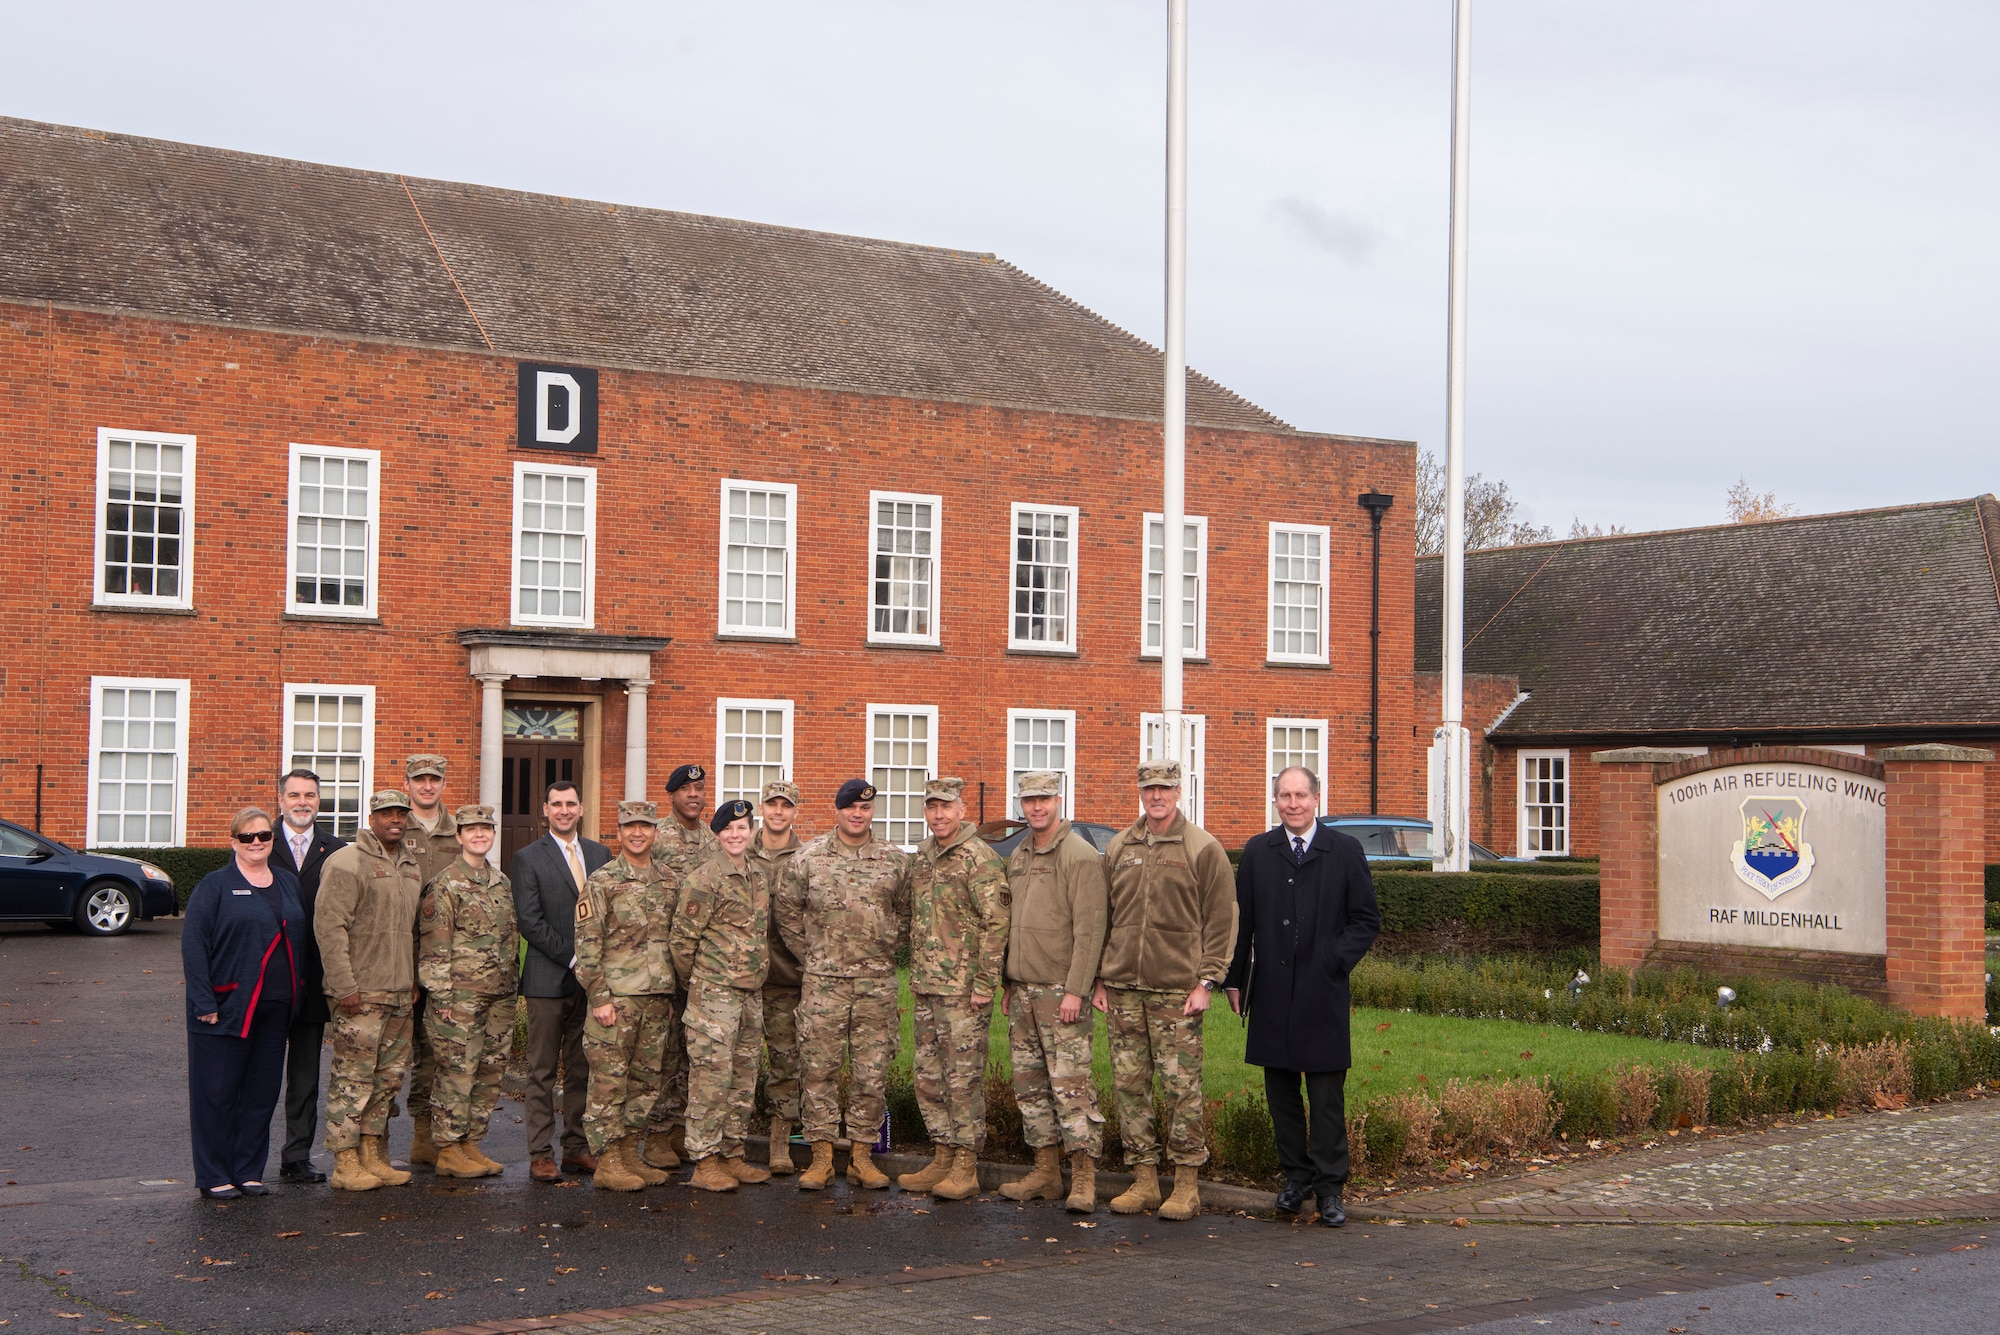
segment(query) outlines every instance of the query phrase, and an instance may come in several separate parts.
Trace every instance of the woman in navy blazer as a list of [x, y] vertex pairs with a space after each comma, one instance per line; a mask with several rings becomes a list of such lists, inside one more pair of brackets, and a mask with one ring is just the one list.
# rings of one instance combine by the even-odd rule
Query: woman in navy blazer
[[270, 865], [275, 830], [270, 816], [258, 808], [244, 808], [231, 823], [233, 859], [196, 885], [186, 907], [181, 940], [189, 1034], [190, 1131], [197, 1187], [211, 1200], [269, 1194], [262, 1180], [268, 1158], [270, 1125], [281, 1087], [288, 1034], [302, 999], [303, 983], [298, 960], [304, 916], [298, 883], [290, 872]]

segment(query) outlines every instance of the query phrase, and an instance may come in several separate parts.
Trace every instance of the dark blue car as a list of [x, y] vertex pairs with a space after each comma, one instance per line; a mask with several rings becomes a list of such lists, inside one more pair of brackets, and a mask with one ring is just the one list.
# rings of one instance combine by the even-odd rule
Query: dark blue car
[[172, 878], [161, 868], [135, 859], [78, 852], [57, 841], [10, 822], [0, 821], [0, 920], [44, 921], [54, 926], [72, 926], [90, 935], [113, 936], [125, 932], [134, 920], [177, 914], [178, 904]]

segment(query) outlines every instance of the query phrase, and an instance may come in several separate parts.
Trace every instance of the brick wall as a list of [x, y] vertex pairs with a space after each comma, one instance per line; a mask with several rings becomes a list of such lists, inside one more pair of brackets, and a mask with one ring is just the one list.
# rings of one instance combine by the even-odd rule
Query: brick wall
[[[812, 829], [826, 828], [831, 788], [863, 767], [868, 703], [938, 705], [942, 769], [989, 785], [989, 816], [1004, 805], [1008, 707], [1076, 710], [1080, 816], [1123, 821], [1136, 807], [1129, 783], [1141, 711], [1158, 708], [1158, 666], [1139, 660], [1143, 512], [1159, 509], [1158, 424], [603, 369], [598, 456], [583, 458], [514, 450], [516, 370], [512, 359], [0, 304], [0, 418], [7, 527], [18, 555], [0, 595], [0, 812], [28, 819], [40, 762], [45, 830], [72, 841], [83, 837], [91, 675], [191, 678], [188, 839], [213, 843], [236, 806], [265, 796], [280, 763], [283, 682], [375, 685], [377, 783], [411, 750], [435, 750], [451, 760], [450, 801], [476, 795], [480, 696], [454, 632], [508, 624], [512, 467], [517, 459], [586, 464], [597, 469], [596, 631], [673, 638], [654, 660], [648, 736], [653, 792], [677, 762], [714, 762], [714, 700], [720, 695], [793, 700], [795, 769]], [[1416, 713], [1412, 658], [1414, 448], [1389, 442], [1190, 429], [1189, 511], [1209, 517], [1208, 661], [1187, 666], [1186, 709], [1207, 715], [1208, 825], [1233, 843], [1263, 827], [1266, 717], [1328, 718], [1330, 806], [1366, 805], [1369, 521], [1353, 497], [1373, 488], [1399, 497], [1384, 524], [1381, 657], [1384, 809], [1422, 809], [1422, 741], [1404, 742]], [[92, 608], [96, 434], [100, 427], [189, 433], [198, 437], [192, 616]], [[287, 451], [292, 442], [382, 450], [378, 626], [286, 618], [284, 614]], [[717, 639], [718, 479], [727, 475], [799, 486], [797, 644], [744, 643]], [[893, 649], [867, 645], [869, 489], [942, 494], [941, 648]], [[1078, 657], [1008, 654], [1010, 501], [1079, 505]], [[1269, 521], [1330, 525], [1330, 668], [1265, 666]], [[614, 683], [514, 682], [559, 697], [603, 696], [600, 829], [623, 789], [624, 696]]]
[[1988, 751], [1936, 746], [1893, 748], [1883, 753], [1887, 782], [1887, 859], [1886, 912], [1889, 992], [1893, 1004], [1918, 1013], [1984, 1020], [1986, 1013], [1984, 978], [1983, 875], [1988, 835], [1986, 815]]
[[[1471, 754], [1478, 758], [1470, 786], [1472, 839], [1486, 848], [1506, 854], [1514, 853], [1517, 840], [1515, 763], [1509, 754], [1487, 742], [1486, 730], [1506, 712], [1519, 695], [1518, 677], [1467, 673], [1463, 680], [1463, 721], [1471, 737]], [[1442, 675], [1424, 672], [1416, 677], [1417, 710], [1411, 731], [1418, 747], [1418, 764], [1423, 767], [1432, 732], [1442, 716]], [[1420, 781], [1416, 807], [1402, 814], [1423, 817], [1426, 813]]]

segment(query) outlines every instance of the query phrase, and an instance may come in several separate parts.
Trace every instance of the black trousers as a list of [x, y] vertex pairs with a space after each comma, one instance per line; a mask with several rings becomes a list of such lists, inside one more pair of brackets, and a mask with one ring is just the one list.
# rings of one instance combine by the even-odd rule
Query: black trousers
[[190, 1033], [188, 1070], [190, 1105], [190, 1131], [196, 1186], [205, 1188], [263, 1180], [268, 1159], [271, 1121], [280, 1094], [289, 1024], [289, 1004], [282, 1002], [258, 1006], [246, 1038], [226, 1033]]
[[[1265, 1068], [1265, 1086], [1279, 1157], [1287, 1182], [1307, 1185], [1316, 1196], [1339, 1193], [1349, 1175], [1350, 1156], [1344, 1112], [1344, 1087], [1347, 1071], [1302, 1072]], [[1310, 1101], [1310, 1125], [1306, 1100]], [[1302, 1080], [1306, 1098], [1301, 1097]]]
[[281, 1152], [281, 1163], [287, 1165], [308, 1163], [317, 1129], [317, 1113], [322, 1052], [325, 1026], [324, 1022], [299, 1022], [290, 1028], [285, 1066], [286, 1139]]

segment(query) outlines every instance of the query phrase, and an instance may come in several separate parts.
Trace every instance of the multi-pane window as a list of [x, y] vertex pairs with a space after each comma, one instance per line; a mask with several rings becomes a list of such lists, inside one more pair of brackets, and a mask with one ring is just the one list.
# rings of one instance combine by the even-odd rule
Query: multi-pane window
[[1267, 720], [1267, 769], [1266, 774], [1267, 820], [1273, 828], [1281, 822], [1272, 795], [1277, 777], [1287, 768], [1302, 766], [1311, 771], [1321, 782], [1320, 813], [1325, 814], [1326, 746], [1326, 719], [1274, 718]]
[[874, 826], [879, 838], [913, 849], [928, 832], [923, 814], [926, 781], [936, 773], [937, 709], [933, 706], [869, 705], [869, 781], [877, 790]]
[[1569, 808], [1567, 774], [1570, 754], [1567, 750], [1524, 751], [1518, 756], [1521, 785], [1519, 851], [1524, 856], [1568, 855], [1569, 851], [1568, 830]]
[[376, 563], [379, 499], [380, 451], [293, 445], [291, 455], [289, 579], [289, 611], [299, 614], [373, 616], [376, 609]]
[[195, 438], [191, 436], [99, 430], [95, 602], [102, 605], [190, 608], [191, 544], [189, 540], [194, 484]]
[[373, 743], [374, 688], [369, 686], [287, 685], [285, 689], [285, 734], [284, 769], [308, 768], [320, 776], [319, 828], [336, 837], [351, 840], [360, 828], [363, 798], [368, 794]]
[[[1182, 560], [1182, 646], [1184, 657], [1205, 657], [1206, 518], [1188, 517], [1185, 524]], [[1146, 544], [1142, 655], [1157, 656], [1164, 653], [1162, 606], [1165, 575], [1164, 520], [1159, 514], [1148, 514], [1145, 522]]]
[[796, 539], [796, 487], [790, 484], [755, 483], [724, 479], [721, 492], [722, 548], [720, 564], [719, 629], [722, 634], [762, 637], [790, 637], [794, 632], [794, 606]]
[[1326, 626], [1328, 593], [1327, 554], [1329, 531], [1325, 526], [1303, 526], [1272, 523], [1270, 527], [1269, 660], [1289, 662], [1320, 663], [1328, 662]]
[[723, 699], [717, 700], [717, 762], [713, 801], [719, 805], [739, 798], [758, 808], [764, 783], [789, 777], [791, 771], [792, 701], [786, 700]]
[[936, 557], [941, 497], [875, 492], [871, 493], [872, 523], [871, 618], [869, 639], [877, 642], [934, 644], [938, 643]]
[[1021, 774], [1035, 770], [1053, 770], [1059, 774], [1062, 792], [1061, 813], [1066, 819], [1073, 813], [1075, 711], [1010, 710], [1008, 714], [1008, 783], [1009, 815], [1019, 817], [1018, 787]]
[[1012, 601], [1009, 635], [1009, 648], [1068, 651], [1076, 648], [1075, 609], [1077, 508], [1073, 507], [1039, 507], [1017, 504], [1012, 507]]
[[[1187, 819], [1197, 825], [1203, 824], [1205, 797], [1205, 747], [1206, 719], [1203, 715], [1181, 714], [1181, 738], [1176, 754], [1182, 765], [1182, 793], [1179, 807]], [[1162, 757], [1163, 715], [1158, 713], [1141, 714], [1140, 761], [1144, 762]]]
[[184, 843], [185, 793], [189, 681], [93, 677], [87, 825], [91, 844], [96, 847], [175, 846]]
[[515, 469], [513, 624], [591, 626], [594, 614], [595, 500], [596, 471], [592, 469], [517, 462]]

